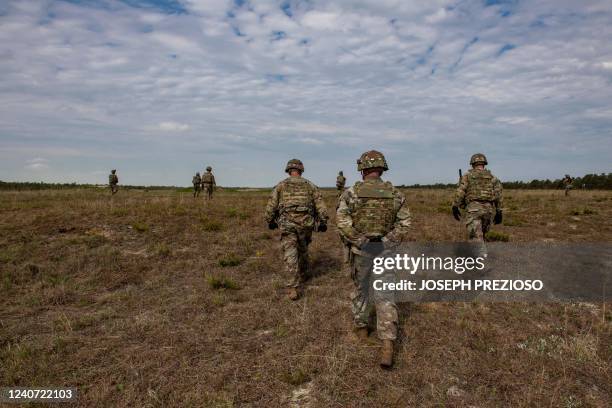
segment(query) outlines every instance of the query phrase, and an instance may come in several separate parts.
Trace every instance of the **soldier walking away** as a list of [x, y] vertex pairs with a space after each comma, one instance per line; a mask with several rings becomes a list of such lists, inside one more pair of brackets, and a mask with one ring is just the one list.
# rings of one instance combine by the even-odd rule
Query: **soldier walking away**
[[338, 191], [338, 198], [340, 197], [344, 190], [345, 189], [346, 179], [343, 175], [343, 171], [339, 171], [336, 181], [336, 187]]
[[117, 175], [116, 173], [116, 169], [112, 169], [110, 174], [109, 175], [109, 186], [111, 191], [111, 195], [113, 195], [118, 192], [118, 184], [119, 180]]
[[564, 186], [565, 196], [568, 196], [570, 191], [572, 188], [573, 178], [568, 174], [566, 174], [562, 180], [563, 186]]
[[201, 179], [202, 188], [206, 194], [207, 199], [213, 199], [213, 192], [216, 185], [215, 178], [212, 172], [212, 167], [206, 167], [206, 172], [202, 174]]
[[[339, 171], [336, 181], [337, 195], [337, 200], [336, 211], [339, 204], [339, 200], [341, 196], [345, 189], [346, 179], [343, 174], [343, 171]], [[350, 263], [350, 243], [349, 243], [343, 239], [340, 233], [340, 238], [342, 242], [343, 246], [343, 261], [346, 266]]]
[[[452, 206], [452, 212], [455, 219], [459, 222], [463, 218], [468, 234], [468, 242], [484, 242], [486, 234], [489, 230], [492, 222], [499, 225], [502, 221], [502, 183], [485, 167], [488, 163], [484, 154], [476, 153], [470, 159], [471, 170], [461, 177]], [[462, 218], [460, 207], [465, 210]]]
[[279, 228], [281, 235], [281, 243], [286, 271], [290, 275], [292, 280], [288, 283], [288, 295], [291, 300], [298, 300], [302, 293], [304, 281], [308, 276], [308, 248], [315, 225], [318, 232], [325, 232], [327, 228], [328, 217], [327, 210], [317, 186], [301, 176], [304, 171], [303, 163], [297, 159], [292, 159], [287, 163], [285, 171], [290, 175], [275, 186], [265, 209], [265, 220], [271, 230]]
[[198, 171], [195, 176], [192, 178], [192, 182], [194, 190], [193, 197], [194, 195], [194, 198], [199, 196], [201, 190], [201, 186], [202, 180]]
[[354, 285], [354, 290], [351, 297], [355, 332], [358, 339], [365, 341], [368, 337], [368, 326], [370, 313], [375, 307], [377, 324], [377, 333], [383, 344], [380, 362], [381, 367], [390, 368], [393, 363], [394, 344], [397, 338], [398, 312], [393, 298], [381, 299], [369, 299], [369, 284], [372, 272], [371, 264], [373, 255], [367, 255], [362, 249], [370, 242], [383, 242], [382, 247], [393, 246], [403, 241], [411, 223], [411, 215], [403, 194], [390, 183], [381, 179], [381, 174], [389, 168], [383, 153], [373, 150], [362, 154], [357, 162], [363, 181], [358, 181], [341, 195], [337, 212], [337, 226], [343, 239], [350, 243], [351, 255], [351, 275]]

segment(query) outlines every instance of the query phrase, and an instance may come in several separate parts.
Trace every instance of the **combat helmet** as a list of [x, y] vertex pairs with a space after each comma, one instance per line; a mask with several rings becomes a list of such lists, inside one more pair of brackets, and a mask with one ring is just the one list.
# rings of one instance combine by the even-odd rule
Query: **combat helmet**
[[211, 166], [207, 166], [206, 169], [206, 171], [210, 171], [208, 172], [212, 171], [212, 167]]
[[301, 172], [304, 172], [304, 166], [302, 162], [298, 159], [292, 159], [287, 162], [285, 172], [288, 173], [293, 169], [297, 170]]
[[195, 175], [200, 176], [200, 173], [198, 172], [195, 173], [197, 174]]
[[375, 150], [371, 150], [362, 154], [360, 158], [357, 160], [358, 170], [359, 171], [372, 168], [382, 168], [386, 171], [388, 170], [388, 166], [386, 160], [384, 156], [381, 152]]
[[339, 175], [342, 176], [343, 176], [343, 171], [341, 171], [343, 170], [339, 171]]
[[113, 174], [117, 173], [116, 172], [116, 169], [112, 169], [111, 172]]
[[485, 155], [481, 153], [477, 153], [473, 155], [472, 156], [470, 160], [470, 165], [474, 166], [475, 165], [480, 164], [487, 165], [488, 163], [487, 159]]

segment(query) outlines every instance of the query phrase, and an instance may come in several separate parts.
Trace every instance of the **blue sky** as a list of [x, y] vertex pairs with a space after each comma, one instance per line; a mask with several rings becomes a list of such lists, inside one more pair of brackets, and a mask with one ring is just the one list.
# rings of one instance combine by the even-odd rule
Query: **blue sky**
[[391, 168], [386, 177], [398, 184], [453, 182], [474, 151], [488, 154], [491, 169], [503, 180], [547, 178], [612, 171], [612, 2], [548, 0], [536, 1], [463, 1], [345, 0], [339, 1], [273, 0], [131, 0], [11, 1], [0, 2], [0, 180], [105, 183], [109, 169], [117, 167], [122, 183], [189, 185], [193, 173], [213, 165], [220, 185], [271, 186], [283, 177], [285, 161], [296, 156], [305, 162], [306, 176], [321, 186], [332, 186], [340, 168], [352, 183], [357, 177], [355, 161], [361, 152], [374, 148], [386, 154]]

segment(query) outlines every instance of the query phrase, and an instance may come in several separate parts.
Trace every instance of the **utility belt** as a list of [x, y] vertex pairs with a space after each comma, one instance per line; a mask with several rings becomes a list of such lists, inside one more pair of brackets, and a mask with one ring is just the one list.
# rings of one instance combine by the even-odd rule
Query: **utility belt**
[[309, 214], [313, 216], [314, 216], [314, 211], [311, 207], [301, 206], [290, 206], [288, 207], [284, 207], [279, 211], [279, 215], [289, 212], [294, 213], [298, 213]]

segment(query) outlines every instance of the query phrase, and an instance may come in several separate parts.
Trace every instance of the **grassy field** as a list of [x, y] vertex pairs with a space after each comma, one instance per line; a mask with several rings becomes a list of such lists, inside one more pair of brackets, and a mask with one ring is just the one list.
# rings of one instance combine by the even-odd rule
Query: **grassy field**
[[[401, 304], [401, 335], [394, 369], [387, 372], [377, 368], [378, 344], [361, 345], [353, 341], [349, 300], [351, 282], [341, 263], [341, 247], [332, 217], [330, 231], [315, 234], [311, 250], [313, 274], [303, 299], [293, 303], [285, 298], [283, 286], [288, 277], [283, 270], [277, 232], [268, 231], [262, 217], [268, 191], [220, 192], [211, 203], [188, 194], [169, 191], [123, 191], [111, 198], [106, 190], [0, 192], [0, 386], [77, 386], [80, 406], [202, 406], [207, 407], [258, 406], [367, 407], [374, 406], [573, 407], [609, 407], [612, 400], [612, 315], [609, 304]], [[498, 235], [511, 241], [612, 242], [612, 192], [574, 191], [566, 198], [561, 191], [507, 191], [504, 225], [494, 227]], [[412, 239], [422, 241], [461, 241], [465, 233], [450, 214], [451, 190], [406, 190], [413, 217]], [[335, 209], [335, 191], [324, 192], [329, 210]]]

